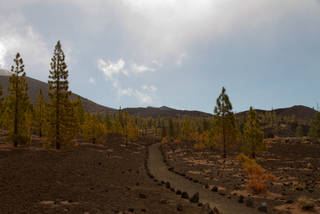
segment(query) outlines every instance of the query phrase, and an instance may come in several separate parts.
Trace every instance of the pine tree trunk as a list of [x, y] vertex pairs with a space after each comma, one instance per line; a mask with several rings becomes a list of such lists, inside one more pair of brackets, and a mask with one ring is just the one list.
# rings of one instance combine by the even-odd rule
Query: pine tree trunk
[[14, 137], [15, 135], [14, 142], [14, 147], [17, 147], [18, 143], [17, 140], [16, 136], [17, 138], [18, 132], [18, 91], [17, 93], [18, 87], [18, 77], [17, 75], [16, 84], [16, 101], [15, 114], [14, 129]]

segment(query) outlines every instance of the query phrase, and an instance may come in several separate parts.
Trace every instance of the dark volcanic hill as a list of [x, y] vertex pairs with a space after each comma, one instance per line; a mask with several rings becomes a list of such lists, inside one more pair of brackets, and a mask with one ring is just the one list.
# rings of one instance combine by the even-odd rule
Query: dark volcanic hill
[[[316, 113], [316, 110], [312, 109], [312, 108], [300, 105], [297, 105], [292, 107], [286, 108], [282, 108], [276, 109], [272, 111], [269, 111], [257, 109], [255, 110], [258, 114], [262, 113], [264, 114], [267, 112], [276, 112], [277, 115], [287, 116], [291, 117], [293, 114], [298, 119], [312, 119], [314, 114]], [[245, 119], [247, 116], [248, 111], [244, 111], [236, 114], [238, 116], [243, 116]]]
[[210, 114], [198, 111], [194, 111], [178, 110], [164, 106], [163, 106], [159, 108], [152, 107], [142, 108], [127, 108], [123, 109], [123, 112], [127, 111], [130, 115], [137, 116], [139, 113], [141, 117], [150, 117], [157, 118], [158, 116], [163, 117], [169, 117], [178, 118], [179, 116], [184, 117], [182, 116], [195, 117], [211, 117], [212, 115]]
[[[46, 103], [50, 101], [48, 94], [49, 93], [48, 84], [44, 82], [43, 82], [29, 77], [25, 77], [28, 83], [29, 88], [28, 92], [31, 102], [31, 103], [35, 104], [40, 88], [42, 89], [45, 99]], [[80, 96], [81, 101], [85, 112], [89, 111], [93, 113], [98, 113], [105, 114], [106, 111], [115, 111], [115, 109], [107, 107], [100, 105]], [[4, 97], [8, 96], [9, 92], [7, 91], [8, 83], [9, 76], [0, 76], [0, 81], [3, 88], [3, 95]], [[70, 100], [75, 101], [79, 95], [72, 93], [71, 97], [70, 95]]]

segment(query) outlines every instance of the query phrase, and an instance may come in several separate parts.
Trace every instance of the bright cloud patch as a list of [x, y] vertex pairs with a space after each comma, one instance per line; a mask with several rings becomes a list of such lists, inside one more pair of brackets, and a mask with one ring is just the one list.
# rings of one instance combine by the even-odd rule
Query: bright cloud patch
[[42, 71], [48, 69], [50, 64], [51, 53], [48, 49], [46, 44], [43, 39], [41, 34], [39, 32], [35, 31], [33, 27], [26, 24], [25, 19], [21, 14], [13, 14], [6, 16], [0, 14], [0, 68], [10, 69], [11, 65], [14, 63], [13, 60], [18, 51], [20, 53], [26, 67], [27, 75], [32, 76], [37, 76], [42, 75]]
[[[128, 72], [125, 68], [126, 64], [124, 60], [120, 59], [116, 62], [109, 62], [111, 61], [106, 62], [100, 58], [98, 61], [98, 67], [103, 73], [105, 77], [106, 81], [111, 81], [113, 87], [117, 92], [118, 99], [127, 96], [132, 97], [136, 97], [141, 104], [148, 103], [155, 103], [154, 98], [153, 100], [154, 95], [157, 90], [156, 86], [150, 85], [144, 85], [139, 89], [128, 88], [124, 89], [122, 88], [121, 83], [117, 77], [117, 75], [122, 73], [128, 76], [133, 73], [137, 75], [144, 72], [150, 71], [154, 72], [156, 70], [145, 65], [139, 65], [135, 63], [131, 63], [130, 67], [132, 71]], [[90, 82], [94, 81], [90, 76]]]
[[104, 73], [106, 80], [110, 80], [113, 81], [113, 75], [115, 74], [122, 73], [126, 75], [128, 75], [128, 73], [125, 69], [124, 71], [125, 61], [121, 59], [119, 59], [116, 63], [108, 61], [108, 63], [107, 63], [101, 59], [99, 59], [98, 62], [98, 68]]
[[135, 63], [131, 64], [131, 66], [132, 72], [138, 74], [138, 73], [142, 73], [146, 71], [155, 71], [155, 69], [150, 68], [145, 65], [138, 65]]

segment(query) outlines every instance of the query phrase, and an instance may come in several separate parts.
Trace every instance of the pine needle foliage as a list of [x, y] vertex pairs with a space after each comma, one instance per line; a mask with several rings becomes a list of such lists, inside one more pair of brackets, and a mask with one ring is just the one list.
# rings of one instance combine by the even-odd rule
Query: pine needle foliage
[[261, 154], [263, 150], [264, 152], [266, 149], [266, 144], [263, 140], [264, 136], [264, 134], [260, 129], [259, 120], [257, 116], [256, 112], [251, 106], [244, 127], [244, 133], [242, 150], [244, 153], [251, 154], [252, 158], [254, 159], [256, 154]]
[[312, 120], [310, 124], [310, 128], [309, 133], [308, 132], [309, 137], [314, 139], [316, 138], [320, 138], [320, 113], [318, 110], [314, 115], [314, 119]]
[[226, 90], [223, 86], [222, 91], [222, 92], [219, 96], [216, 101], [216, 105], [214, 109], [214, 117], [213, 138], [210, 144], [215, 144], [220, 146], [223, 150], [223, 157], [226, 158], [227, 156], [227, 148], [234, 146], [238, 141], [237, 137], [237, 133], [238, 133], [235, 121], [234, 113], [232, 111], [232, 105], [227, 94], [226, 93], [225, 94]]
[[78, 144], [71, 140], [78, 134], [79, 129], [75, 115], [75, 111], [74, 109], [75, 103], [69, 100], [69, 96], [71, 95], [71, 91], [68, 90], [68, 73], [67, 66], [65, 62], [65, 57], [64, 53], [61, 48], [61, 44], [59, 40], [55, 47], [54, 53], [53, 57], [51, 61], [51, 67], [48, 84], [49, 84], [49, 91], [50, 103], [48, 103], [48, 113], [49, 127], [47, 135], [47, 139], [48, 143], [46, 147], [50, 147], [54, 145], [56, 149], [60, 149], [62, 145], [69, 148]]
[[29, 108], [30, 102], [27, 92], [29, 88], [25, 78], [26, 74], [24, 70], [23, 60], [18, 52], [14, 60], [15, 64], [15, 68], [13, 65], [11, 70], [12, 74], [9, 78], [9, 85], [7, 89], [10, 94], [6, 97], [5, 106], [4, 119], [4, 123], [6, 123], [6, 128], [9, 129], [9, 135], [6, 140], [13, 142], [15, 147], [20, 143], [22, 144], [31, 143], [31, 137], [29, 134], [31, 123], [30, 116], [31, 118], [31, 113]]
[[96, 143], [105, 143], [105, 139], [107, 134], [107, 130], [105, 126], [99, 121], [95, 114], [90, 114], [90, 112], [88, 112], [85, 118], [84, 124], [82, 126], [82, 135], [85, 141], [95, 144]]
[[296, 138], [302, 138], [304, 136], [303, 129], [301, 123], [299, 123], [296, 129]]

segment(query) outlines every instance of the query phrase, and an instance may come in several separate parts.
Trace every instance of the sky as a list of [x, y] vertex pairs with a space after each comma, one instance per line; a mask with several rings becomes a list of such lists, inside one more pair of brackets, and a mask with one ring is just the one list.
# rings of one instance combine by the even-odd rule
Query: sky
[[92, 1], [78, 0], [0, 0], [0, 68], [11, 70], [16, 52], [20, 53], [23, 59], [27, 76], [46, 82], [48, 81], [51, 60], [56, 42], [60, 40], [65, 55], [69, 73], [69, 90], [102, 105], [114, 108], [162, 106], [185, 110], [195, 110], [212, 113], [216, 105], [216, 101], [224, 86], [235, 112], [245, 111], [251, 108], [268, 110], [301, 105], [316, 108], [320, 98], [320, 0], [200, 0], [96, 0]]

